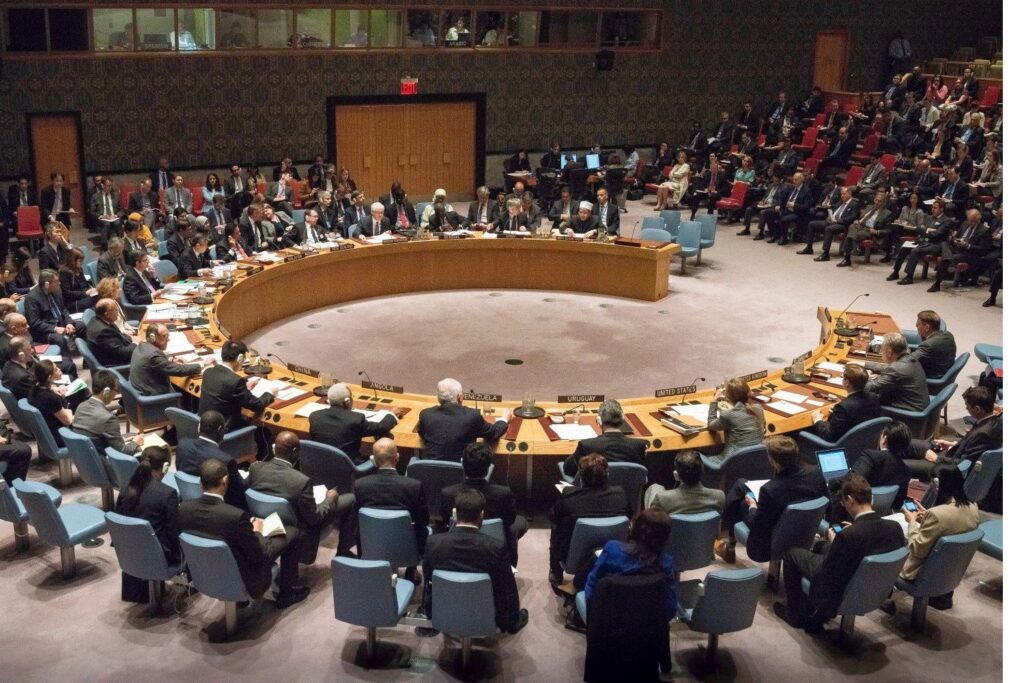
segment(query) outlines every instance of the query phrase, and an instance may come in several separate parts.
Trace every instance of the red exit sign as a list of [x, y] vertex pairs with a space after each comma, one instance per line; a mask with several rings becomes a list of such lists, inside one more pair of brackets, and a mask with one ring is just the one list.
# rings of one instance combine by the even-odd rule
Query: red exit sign
[[418, 79], [406, 77], [401, 79], [401, 87], [400, 91], [401, 95], [413, 95], [417, 94], [418, 86]]

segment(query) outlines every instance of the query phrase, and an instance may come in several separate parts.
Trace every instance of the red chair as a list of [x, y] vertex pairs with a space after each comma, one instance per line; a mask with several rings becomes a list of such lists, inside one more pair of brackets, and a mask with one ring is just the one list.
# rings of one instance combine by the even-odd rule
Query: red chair
[[130, 195], [134, 190], [129, 188], [123, 187], [120, 190], [120, 200], [119, 198], [120, 207], [127, 212], [128, 208], [130, 199]]
[[820, 128], [824, 123], [827, 115], [823, 112], [822, 113], [818, 113], [815, 117], [813, 121], [813, 125]]
[[642, 178], [644, 174], [644, 170], [646, 166], [646, 162], [642, 159], [639, 159], [635, 168], [634, 174], [624, 178], [623, 183], [627, 187], [635, 184], [637, 178]]
[[817, 139], [820, 126], [814, 125], [807, 128], [804, 132], [803, 137], [800, 143], [792, 146], [795, 151], [803, 153], [808, 153], [812, 151], [817, 143]]
[[858, 110], [858, 105], [855, 103], [850, 103], [848, 102], [841, 105], [841, 110], [845, 113], [852, 113]]
[[804, 161], [803, 169], [804, 175], [814, 176], [822, 159], [818, 157], [811, 157]]
[[764, 134], [759, 134], [755, 140], [756, 145], [760, 148], [766, 144], [767, 136]]
[[869, 263], [872, 250], [876, 245], [876, 241], [870, 238], [859, 240], [859, 247], [864, 250], [864, 263]]
[[746, 195], [749, 187], [748, 183], [741, 181], [734, 182], [730, 196], [720, 199], [716, 205], [721, 216], [727, 211], [738, 211], [743, 208]]
[[257, 183], [257, 193], [265, 196], [266, 193], [267, 183], [268, 182], [265, 181]]
[[[922, 260], [923, 265], [921, 279], [927, 279], [929, 264], [937, 268], [941, 260], [940, 255], [925, 255]], [[970, 269], [970, 264], [962, 261], [960, 262], [952, 263], [955, 276], [958, 280], [959, 275], [966, 272]]]
[[843, 182], [844, 185], [848, 186], [852, 186], [856, 185], [862, 177], [865, 170], [863, 166], [853, 165], [849, 169]]
[[880, 158], [879, 162], [886, 170], [887, 173], [891, 175], [893, 171], [895, 166], [896, 156], [895, 154], [885, 154]]
[[44, 238], [44, 232], [41, 223], [40, 207], [36, 206], [22, 206], [17, 208], [17, 226], [16, 235], [17, 239], [29, 242], [30, 251], [34, 255], [36, 251], [36, 241]]
[[1001, 97], [1001, 87], [993, 85], [989, 85], [986, 89], [983, 94], [979, 103], [979, 107], [983, 110], [988, 110], [998, 104]]
[[[659, 183], [646, 183], [644, 187], [645, 193], [657, 193], [659, 187]], [[664, 178], [668, 178], [672, 170], [672, 166], [665, 166], [662, 170], [662, 174]]]
[[303, 181], [298, 181], [293, 179], [290, 184], [292, 195], [293, 207], [296, 209], [301, 209], [304, 207], [304, 203], [301, 198]]
[[870, 161], [873, 153], [877, 148], [879, 142], [879, 138], [878, 134], [873, 132], [865, 137], [861, 149], [850, 156], [853, 162], [866, 163]]
[[192, 211], [194, 215], [201, 215], [204, 202], [203, 189], [201, 186], [194, 186], [189, 188], [192, 193], [193, 203], [193, 207]]

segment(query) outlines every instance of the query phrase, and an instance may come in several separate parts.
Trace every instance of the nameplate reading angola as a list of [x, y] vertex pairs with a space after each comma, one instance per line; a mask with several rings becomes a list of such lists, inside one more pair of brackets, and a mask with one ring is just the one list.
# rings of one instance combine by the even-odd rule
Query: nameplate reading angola
[[404, 387], [384, 383], [365, 381], [365, 380], [361, 382], [362, 388], [401, 394], [404, 393]]

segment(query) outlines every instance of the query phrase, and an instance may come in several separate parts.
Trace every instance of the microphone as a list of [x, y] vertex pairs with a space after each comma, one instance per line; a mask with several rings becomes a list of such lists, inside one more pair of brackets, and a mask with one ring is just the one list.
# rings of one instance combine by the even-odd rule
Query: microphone
[[[702, 382], [706, 382], [706, 378], [702, 377], [696, 377], [691, 381], [690, 385], [695, 385], [698, 380]], [[687, 395], [689, 394], [685, 393], [681, 395], [680, 401], [682, 401], [685, 397]]]
[[631, 229], [629, 237], [632, 238], [635, 236], [636, 231], [640, 224], [640, 219], [638, 218], [635, 223], [632, 229]]
[[365, 377], [368, 384], [370, 384], [370, 388], [374, 391], [373, 396], [375, 401], [379, 400], [376, 390], [371, 380], [366, 372], [362, 370], [358, 370], [358, 375]]
[[299, 384], [294, 371], [290, 365], [279, 356], [273, 353], [268, 353], [268, 356], [276, 359], [285, 365], [287, 369], [291, 372], [292, 378], [293, 383]]
[[[479, 401], [476, 397], [474, 400], [476, 410], [479, 411]], [[469, 390], [470, 395], [471, 394], [475, 394], [475, 390], [471, 388]]]
[[847, 337], [854, 337], [858, 336], [858, 332], [854, 329], [851, 329], [846, 323], [845, 315], [850, 309], [860, 298], [870, 296], [870, 293], [864, 293], [855, 297], [845, 309], [841, 312], [836, 321], [837, 325], [835, 332], [838, 336]]

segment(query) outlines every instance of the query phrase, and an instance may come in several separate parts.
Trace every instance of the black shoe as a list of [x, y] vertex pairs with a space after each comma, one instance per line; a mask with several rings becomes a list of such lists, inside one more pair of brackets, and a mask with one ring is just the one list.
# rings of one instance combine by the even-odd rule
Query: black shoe
[[776, 615], [790, 626], [797, 629], [801, 628], [804, 626], [795, 615], [791, 614], [786, 605], [780, 602], [773, 602], [773, 610]]
[[914, 284], [914, 283], [913, 279], [908, 276], [906, 276], [898, 281], [898, 285], [910, 285]]
[[754, 241], [763, 240], [765, 239], [763, 235], [761, 234], [757, 234], [753, 239]]
[[776, 238], [772, 237], [771, 237], [766, 240], [767, 245], [768, 244], [772, 244], [776, 242], [777, 241]]
[[529, 613], [527, 609], [524, 608], [519, 610], [518, 617], [515, 623], [509, 628], [508, 633], [513, 634], [517, 633], [525, 627], [529, 620]]
[[744, 236], [752, 234], [750, 233], [752, 232], [748, 229], [744, 229], [739, 232], [736, 233], [737, 236]]
[[417, 567], [407, 567], [404, 574], [404, 579], [411, 581], [414, 585], [419, 586], [422, 582], [422, 577], [416, 568]]
[[887, 275], [886, 281], [894, 281], [899, 279], [899, 275], [898, 272], [892, 272], [888, 277]]
[[879, 262], [884, 264], [888, 264], [892, 261], [892, 257], [888, 255], [884, 256]]
[[556, 588], [564, 583], [564, 575], [559, 573], [551, 572], [549, 575], [549, 584]]
[[849, 257], [845, 257], [841, 262], [837, 264], [837, 267], [851, 267], [852, 263]]
[[825, 262], [830, 261], [830, 256], [827, 254], [822, 254], [820, 255], [814, 259], [814, 261], [819, 262]]
[[928, 603], [929, 607], [942, 611], [951, 609], [953, 605], [952, 593], [939, 596], [933, 596], [928, 599]]
[[801, 255], [808, 255], [813, 254], [813, 249], [809, 247], [805, 247], [805, 248], [799, 251], [795, 252], [796, 254]]
[[279, 594], [276, 603], [277, 609], [285, 609], [293, 605], [306, 599], [310, 593], [310, 588], [305, 586], [297, 586], [288, 594]]
[[439, 631], [435, 629], [428, 627], [415, 627], [415, 634], [420, 637], [434, 637], [438, 635]]
[[981, 305], [984, 307], [991, 307], [995, 305], [996, 301], [994, 297], [988, 299]]
[[[940, 290], [940, 284], [939, 282], [935, 282], [928, 288], [927, 292], [932, 293], [941, 291]], [[904, 284], [901, 280], [900, 284]]]
[[892, 616], [896, 614], [897, 610], [895, 602], [890, 599], [882, 603], [879, 609], [889, 615]]

